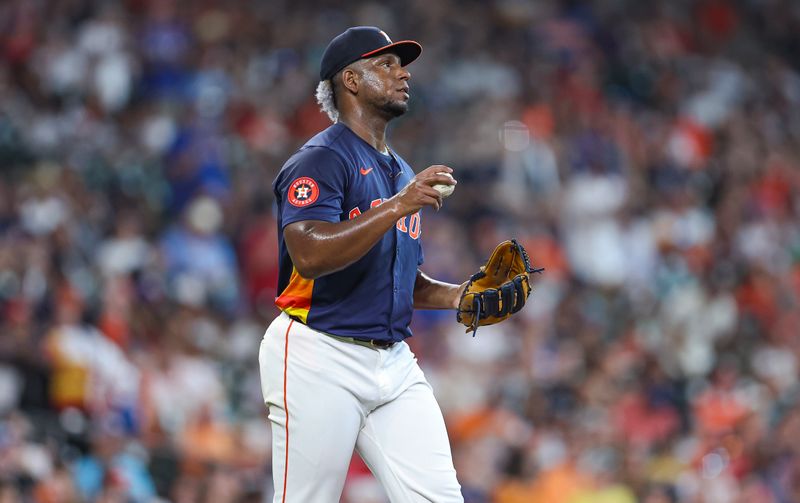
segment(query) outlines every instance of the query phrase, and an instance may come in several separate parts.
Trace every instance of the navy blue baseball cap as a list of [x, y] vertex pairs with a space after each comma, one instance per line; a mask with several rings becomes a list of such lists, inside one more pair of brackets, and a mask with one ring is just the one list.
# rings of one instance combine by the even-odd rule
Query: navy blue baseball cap
[[417, 41], [405, 40], [397, 42], [392, 42], [388, 35], [377, 27], [365, 26], [358, 26], [349, 28], [330, 42], [323, 55], [320, 70], [320, 80], [330, 80], [335, 74], [350, 64], [361, 59], [387, 53], [392, 53], [398, 55], [401, 61], [401, 65], [405, 66], [415, 60], [422, 53], [422, 47]]

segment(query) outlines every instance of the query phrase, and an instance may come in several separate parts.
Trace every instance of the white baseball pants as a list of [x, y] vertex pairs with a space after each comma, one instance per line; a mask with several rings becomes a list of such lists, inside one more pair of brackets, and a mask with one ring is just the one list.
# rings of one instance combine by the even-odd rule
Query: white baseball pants
[[438, 503], [463, 502], [453, 463], [443, 417], [431, 389], [407, 344], [403, 341], [388, 349], [377, 349], [340, 341], [316, 331], [282, 313], [271, 323], [261, 343], [259, 358], [262, 391], [272, 425], [274, 503], [336, 503], [340, 499], [353, 449], [357, 451], [387, 492], [392, 503], [433, 502]]

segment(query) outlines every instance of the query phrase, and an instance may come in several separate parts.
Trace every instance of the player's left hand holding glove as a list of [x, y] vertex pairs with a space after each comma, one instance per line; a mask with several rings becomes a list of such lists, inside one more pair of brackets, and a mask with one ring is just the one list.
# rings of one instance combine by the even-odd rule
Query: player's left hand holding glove
[[512, 239], [501, 243], [496, 247], [488, 261], [469, 280], [460, 298], [457, 316], [457, 321], [465, 325], [468, 333], [471, 329], [474, 336], [479, 326], [495, 324], [505, 320], [523, 308], [531, 290], [529, 273], [539, 273], [545, 269], [532, 269], [526, 250], [516, 240]]

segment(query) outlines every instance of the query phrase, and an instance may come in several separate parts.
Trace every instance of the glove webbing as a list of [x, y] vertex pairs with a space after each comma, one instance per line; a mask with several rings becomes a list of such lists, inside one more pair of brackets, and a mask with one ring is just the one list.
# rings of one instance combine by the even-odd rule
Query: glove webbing
[[526, 272], [531, 273], [539, 273], [543, 272], [546, 268], [541, 268], [535, 269], [531, 267], [529, 257], [525, 248], [518, 244], [517, 240], [512, 238], [511, 240], [514, 244], [516, 248], [521, 254], [523, 258], [525, 265]]

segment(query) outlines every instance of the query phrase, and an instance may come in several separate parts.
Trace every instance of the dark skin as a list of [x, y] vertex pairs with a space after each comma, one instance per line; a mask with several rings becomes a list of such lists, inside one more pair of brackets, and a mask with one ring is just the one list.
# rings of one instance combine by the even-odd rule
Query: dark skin
[[[284, 239], [295, 267], [302, 277], [312, 279], [344, 269], [364, 256], [389, 230], [394, 228], [399, 219], [414, 214], [427, 205], [438, 211], [442, 205], [442, 197], [432, 186], [438, 184], [455, 185], [455, 180], [437, 173], [452, 173], [453, 169], [444, 165], [432, 165], [416, 175], [408, 185], [392, 198], [352, 219], [334, 223], [311, 220], [292, 223], [284, 228]], [[340, 113], [339, 121], [380, 152], [386, 152], [386, 128], [389, 121], [405, 112], [408, 107], [410, 74], [400, 63], [400, 58], [394, 54], [384, 54], [354, 62], [334, 77], [337, 91], [337, 107]], [[465, 284], [455, 285], [434, 280], [418, 270], [414, 290], [414, 307], [424, 309], [456, 309]]]

